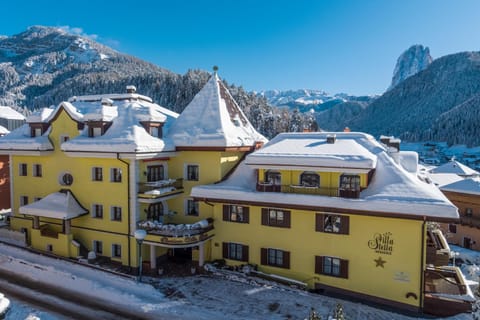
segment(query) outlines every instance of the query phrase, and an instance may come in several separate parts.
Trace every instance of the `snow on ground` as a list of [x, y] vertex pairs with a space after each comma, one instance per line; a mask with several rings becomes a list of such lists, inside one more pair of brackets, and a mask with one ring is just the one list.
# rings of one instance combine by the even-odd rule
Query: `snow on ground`
[[[324, 320], [331, 315], [337, 303], [341, 303], [347, 319], [387, 319], [391, 320], [420, 319], [378, 309], [361, 304], [315, 294], [252, 277], [237, 272], [222, 270], [215, 270], [209, 274], [184, 277], [143, 278], [143, 283], [136, 283], [133, 277], [131, 278], [114, 275], [63, 260], [38, 255], [22, 249], [0, 243], [0, 268], [13, 272], [25, 274], [34, 279], [78, 291], [79, 293], [102, 299], [108, 299], [152, 319], [234, 319], [306, 319], [312, 306]], [[26, 306], [15, 304], [6, 319], [58, 319], [44, 312], [35, 312]], [[447, 319], [452, 320], [460, 320], [473, 319], [471, 314], [462, 314]], [[467, 255], [464, 253], [457, 258]]]

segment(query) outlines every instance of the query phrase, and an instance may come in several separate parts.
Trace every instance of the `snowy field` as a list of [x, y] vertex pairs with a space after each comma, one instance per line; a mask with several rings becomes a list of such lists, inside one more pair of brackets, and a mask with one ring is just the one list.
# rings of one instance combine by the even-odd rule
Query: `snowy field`
[[[37, 255], [24, 250], [6, 245], [0, 243], [0, 269], [8, 270], [25, 274], [39, 282], [51, 283], [77, 291], [80, 302], [84, 296], [95, 299], [105, 299], [136, 312], [144, 318], [161, 319], [306, 319], [312, 306], [323, 319], [328, 319], [332, 314], [337, 303], [342, 304], [346, 319], [376, 319], [380, 320], [423, 319], [419, 317], [409, 317], [360, 304], [314, 294], [234, 272], [224, 271], [215, 271], [210, 274], [185, 277], [143, 278], [143, 283], [136, 283], [134, 279], [114, 275], [68, 262]], [[27, 306], [14, 303], [6, 319], [44, 319], [51, 320], [60, 318], [46, 312], [33, 310]], [[480, 260], [480, 255], [472, 255], [466, 250], [452, 246], [452, 250], [460, 252], [458, 257], [472, 262]], [[454, 320], [473, 319], [471, 314], [462, 314], [445, 319]], [[478, 278], [478, 268], [465, 268], [464, 271], [471, 273], [470, 279]]]

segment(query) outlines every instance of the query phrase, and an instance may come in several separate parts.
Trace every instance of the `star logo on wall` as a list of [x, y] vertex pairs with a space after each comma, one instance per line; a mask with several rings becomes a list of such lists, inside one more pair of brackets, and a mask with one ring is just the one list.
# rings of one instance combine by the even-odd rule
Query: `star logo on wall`
[[383, 260], [382, 257], [377, 258], [379, 259], [374, 259], [375, 264], [376, 262], [376, 267], [380, 267], [384, 268], [384, 264], [388, 261]]

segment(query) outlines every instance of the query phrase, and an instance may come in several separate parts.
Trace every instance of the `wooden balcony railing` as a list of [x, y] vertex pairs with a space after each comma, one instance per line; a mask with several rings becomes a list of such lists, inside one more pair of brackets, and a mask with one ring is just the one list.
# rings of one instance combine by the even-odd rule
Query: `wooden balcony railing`
[[480, 217], [472, 216], [465, 216], [461, 215], [460, 218], [460, 224], [465, 225], [472, 227], [480, 228]]
[[352, 190], [341, 188], [314, 187], [301, 185], [275, 185], [267, 183], [262, 182], [258, 182], [256, 188], [257, 191], [262, 192], [280, 192], [287, 193], [308, 194], [328, 196], [336, 197], [351, 198], [359, 198], [360, 194], [360, 190]]

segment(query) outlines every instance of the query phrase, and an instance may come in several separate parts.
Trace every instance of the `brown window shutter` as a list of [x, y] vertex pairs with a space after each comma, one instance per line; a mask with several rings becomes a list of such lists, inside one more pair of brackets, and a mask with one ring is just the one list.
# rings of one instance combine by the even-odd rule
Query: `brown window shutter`
[[248, 262], [249, 260], [249, 247], [244, 245], [243, 247], [242, 245], [242, 261]]
[[268, 265], [268, 250], [265, 248], [261, 248], [261, 264], [264, 265]]
[[262, 208], [262, 225], [269, 225], [268, 222], [268, 209], [266, 208]]
[[340, 216], [341, 218], [341, 223], [340, 232], [338, 233], [345, 234], [349, 234], [349, 216]]
[[340, 277], [344, 278], [348, 278], [348, 260], [340, 260]]
[[230, 221], [229, 216], [229, 205], [223, 205], [223, 221]]
[[317, 212], [315, 219], [316, 217], [316, 231], [319, 232], [323, 232], [324, 230], [324, 214], [318, 213]]
[[284, 211], [285, 218], [284, 223], [284, 225], [282, 226], [289, 228], [291, 227], [291, 211]]
[[315, 256], [315, 273], [318, 274], [322, 274], [323, 272], [323, 256]]
[[290, 252], [286, 251], [283, 251], [283, 267], [289, 269], [290, 269]]
[[249, 207], [243, 207], [243, 211], [245, 223], [249, 223]]
[[224, 259], [228, 259], [229, 258], [228, 255], [228, 243], [224, 242], [222, 243], [223, 249], [223, 257]]

